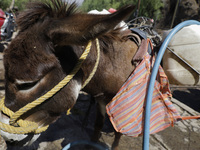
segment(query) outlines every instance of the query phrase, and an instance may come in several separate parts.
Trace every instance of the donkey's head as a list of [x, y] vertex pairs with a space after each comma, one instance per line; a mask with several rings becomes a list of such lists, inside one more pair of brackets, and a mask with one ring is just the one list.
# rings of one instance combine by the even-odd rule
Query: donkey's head
[[[4, 56], [5, 78], [5, 106], [14, 112], [45, 94], [61, 81], [73, 68], [77, 62], [78, 58], [83, 51], [89, 40], [93, 40], [97, 37], [102, 35], [111, 30], [123, 19], [132, 12], [134, 6], [127, 6], [112, 14], [108, 15], [94, 15], [75, 12], [76, 8], [75, 4], [68, 5], [60, 0], [52, 0], [48, 3], [42, 3], [38, 2], [29, 5], [28, 9], [20, 14], [17, 21], [19, 32], [15, 39], [13, 39], [9, 46], [5, 51]], [[68, 84], [46, 101], [22, 115], [20, 119], [31, 121], [36, 123], [41, 127], [49, 124], [55, 121], [59, 116], [61, 112], [64, 112], [73, 107], [75, 103], [81, 88], [84, 73], [80, 70]], [[12, 134], [1, 131], [1, 133], [7, 141], [30, 141], [29, 134], [24, 135]], [[1, 113], [1, 122], [8, 124], [10, 119], [3, 113]]]

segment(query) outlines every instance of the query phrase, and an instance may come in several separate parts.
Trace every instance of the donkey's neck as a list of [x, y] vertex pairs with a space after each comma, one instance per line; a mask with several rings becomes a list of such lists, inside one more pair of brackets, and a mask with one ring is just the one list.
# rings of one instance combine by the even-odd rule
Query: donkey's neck
[[[100, 60], [99, 65], [96, 72], [90, 83], [83, 89], [87, 92], [93, 95], [97, 95], [100, 93], [104, 93], [105, 95], [109, 95], [109, 98], [110, 97], [114, 96], [135, 68], [135, 66], [131, 63], [132, 59], [136, 52], [138, 48], [136, 44], [130, 40], [129, 39], [123, 40], [122, 39], [118, 40], [114, 40], [107, 45], [103, 45], [104, 41], [100, 39]], [[86, 60], [81, 68], [83, 72], [83, 82], [84, 82], [91, 72], [94, 66], [95, 62], [97, 58], [96, 44], [93, 41], [93, 43], [91, 51]]]

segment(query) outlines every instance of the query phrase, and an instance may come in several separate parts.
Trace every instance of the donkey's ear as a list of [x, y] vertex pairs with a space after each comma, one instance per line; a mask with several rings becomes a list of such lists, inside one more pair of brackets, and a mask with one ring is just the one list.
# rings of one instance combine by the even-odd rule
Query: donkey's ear
[[115, 27], [120, 21], [124, 20], [127, 16], [131, 14], [135, 7], [133, 5], [129, 5], [120, 9], [114, 13], [113, 14], [105, 15], [84, 14], [74, 14], [70, 16], [69, 15], [66, 19], [58, 20], [54, 20], [48, 33], [48, 35], [53, 42], [54, 44], [61, 45], [77, 44], [81, 45], [82, 44], [86, 44], [88, 41], [93, 39], [107, 32]]

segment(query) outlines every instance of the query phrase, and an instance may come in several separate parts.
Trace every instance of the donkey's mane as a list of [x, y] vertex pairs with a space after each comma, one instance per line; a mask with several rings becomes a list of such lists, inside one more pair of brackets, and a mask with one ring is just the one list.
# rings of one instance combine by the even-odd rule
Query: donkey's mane
[[19, 15], [16, 22], [20, 30], [22, 31], [28, 28], [36, 23], [40, 21], [40, 22], [44, 21], [47, 17], [55, 19], [58, 18], [63, 18], [68, 16], [76, 12], [77, 6], [75, 3], [69, 4], [60, 0], [50, 0], [50, 1], [43, 3], [45, 2], [32, 2], [27, 5], [27, 9], [19, 14]]

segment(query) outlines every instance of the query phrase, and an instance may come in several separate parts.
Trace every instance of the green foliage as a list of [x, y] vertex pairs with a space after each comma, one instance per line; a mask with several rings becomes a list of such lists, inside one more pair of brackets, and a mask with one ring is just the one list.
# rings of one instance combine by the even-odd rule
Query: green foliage
[[24, 10], [26, 7], [27, 3], [31, 1], [32, 0], [15, 0], [15, 6], [17, 6], [19, 10]]
[[113, 8], [118, 9], [123, 6], [129, 4], [136, 4], [136, 2], [135, 1], [127, 0], [85, 0], [81, 8], [82, 8], [83, 11], [87, 12], [91, 10], [94, 10], [95, 9], [100, 11], [104, 9], [106, 9]]
[[162, 1], [160, 0], [141, 0], [140, 11], [139, 10], [139, 15], [148, 17], [152, 18], [156, 18], [158, 19], [160, 18], [162, 14], [161, 13], [161, 9], [164, 5]]
[[10, 5], [12, 0], [0, 0], [0, 8], [5, 11], [7, 7], [8, 9]]
[[[101, 11], [101, 10], [106, 9], [113, 8], [118, 9], [123, 6], [128, 4], [132, 4], [137, 6], [138, 0], [85, 0], [81, 8], [82, 8], [83, 11], [87, 12], [94, 9]], [[141, 0], [140, 8], [139, 11], [138, 16], [143, 16], [153, 18], [157, 18], [158, 20], [161, 16], [161, 8], [163, 7], [163, 3], [162, 0]]]
[[[18, 10], [22, 10], [25, 9], [27, 2], [32, 1], [30, 0], [15, 0], [14, 8], [15, 7], [19, 8], [18, 9]], [[12, 1], [13, 0], [0, 0], [0, 8], [4, 10], [5, 11], [9, 8]]]

